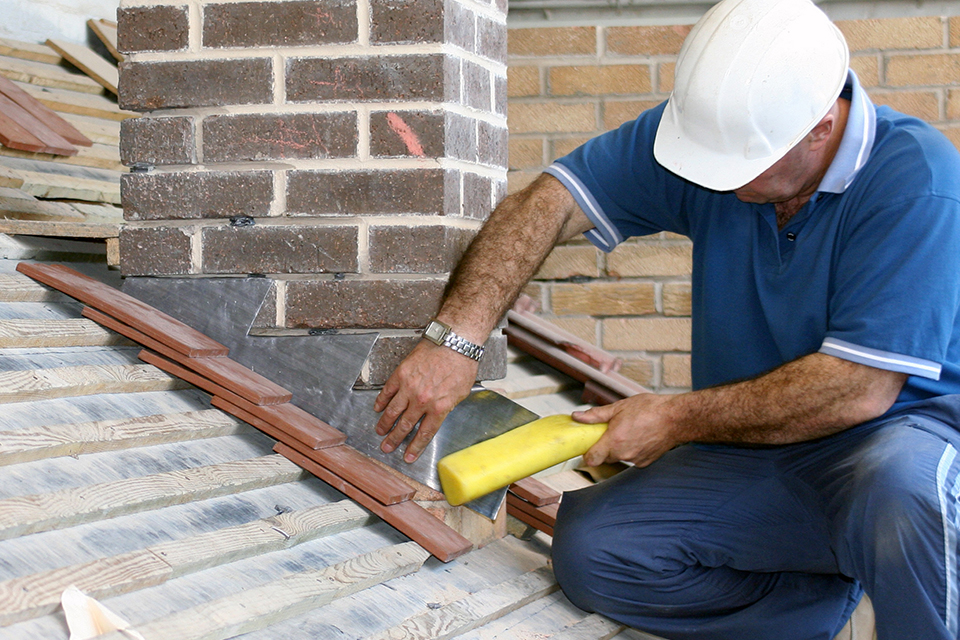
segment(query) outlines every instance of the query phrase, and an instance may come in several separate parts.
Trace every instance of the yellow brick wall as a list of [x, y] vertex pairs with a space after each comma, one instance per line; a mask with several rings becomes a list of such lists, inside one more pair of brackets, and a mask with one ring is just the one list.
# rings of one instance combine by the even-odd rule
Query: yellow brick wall
[[[675, 58], [690, 26], [622, 26], [589, 25], [573, 27], [510, 28], [508, 38], [508, 123], [510, 131], [509, 186], [511, 193], [528, 184], [545, 167], [591, 137], [615, 127], [667, 98], [672, 88]], [[608, 255], [581, 240], [556, 248], [526, 291], [541, 304], [541, 313], [565, 329], [624, 358], [623, 373], [660, 392], [679, 391], [689, 387], [691, 245], [687, 239], [670, 233], [628, 241]], [[914, 17], [837, 22], [850, 44], [852, 65], [874, 101], [934, 123], [960, 148], [960, 18]]]

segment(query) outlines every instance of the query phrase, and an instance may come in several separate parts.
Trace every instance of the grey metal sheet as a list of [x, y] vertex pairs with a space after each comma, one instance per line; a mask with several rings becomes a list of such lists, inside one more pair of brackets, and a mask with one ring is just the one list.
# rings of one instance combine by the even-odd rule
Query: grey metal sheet
[[[250, 336], [249, 331], [273, 283], [265, 278], [128, 278], [123, 285], [123, 291], [175, 317], [228, 347], [232, 358], [293, 392], [292, 402], [347, 434], [349, 443], [363, 453], [383, 462], [425, 485], [440, 491], [436, 464], [442, 457], [536, 419], [537, 415], [506, 398], [487, 390], [477, 389], [446, 418], [439, 433], [415, 463], [406, 464], [398, 452], [387, 454], [380, 450], [381, 439], [373, 429], [380, 415], [372, 410], [377, 390], [356, 390], [353, 386], [378, 334], [335, 333], [312, 336]], [[465, 505], [490, 518], [495, 517], [506, 493], [505, 488]]]

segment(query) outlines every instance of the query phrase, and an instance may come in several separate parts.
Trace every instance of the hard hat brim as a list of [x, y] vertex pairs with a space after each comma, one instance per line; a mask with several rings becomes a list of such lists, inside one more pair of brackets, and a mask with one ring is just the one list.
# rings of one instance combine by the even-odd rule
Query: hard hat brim
[[697, 185], [716, 191], [731, 191], [746, 185], [776, 163], [788, 152], [789, 148], [779, 150], [773, 154], [756, 159], [732, 158], [729, 153], [721, 153], [700, 144], [689, 136], [685, 135], [676, 121], [671, 116], [671, 106], [668, 102], [661, 117], [654, 143], [654, 155], [658, 163], [671, 172]]

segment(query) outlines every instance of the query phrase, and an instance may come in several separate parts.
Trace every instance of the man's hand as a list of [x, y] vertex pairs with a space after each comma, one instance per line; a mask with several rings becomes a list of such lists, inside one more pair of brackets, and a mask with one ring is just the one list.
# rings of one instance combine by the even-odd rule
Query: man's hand
[[626, 398], [615, 403], [571, 414], [576, 421], [591, 424], [607, 422], [608, 428], [601, 438], [583, 457], [587, 466], [597, 466], [605, 462], [629, 461], [640, 467], [646, 467], [680, 443], [674, 432], [675, 428], [664, 410], [671, 397], [646, 393]]
[[374, 409], [382, 414], [376, 426], [377, 435], [386, 436], [381, 445], [382, 450], [389, 453], [395, 450], [422, 418], [419, 429], [405, 450], [404, 460], [409, 463], [416, 460], [434, 437], [448, 413], [469, 394], [477, 375], [478, 363], [450, 349], [427, 342], [421, 341], [390, 377], [376, 399]]

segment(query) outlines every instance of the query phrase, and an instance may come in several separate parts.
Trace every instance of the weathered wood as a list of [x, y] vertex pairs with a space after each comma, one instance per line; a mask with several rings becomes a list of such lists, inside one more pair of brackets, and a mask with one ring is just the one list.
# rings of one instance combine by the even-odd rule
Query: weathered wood
[[124, 56], [120, 54], [117, 48], [117, 23], [103, 19], [90, 19], [86, 22], [89, 27], [100, 40], [115, 59], [119, 62], [124, 61]]
[[21, 274], [0, 274], [0, 302], [61, 302], [68, 299], [65, 295], [41, 284]]
[[[157, 585], [180, 575], [269, 551], [283, 548], [364, 525], [369, 521], [369, 515], [347, 501], [324, 505], [281, 517], [269, 518], [176, 541], [162, 543], [148, 548], [0, 582], [0, 627], [52, 612], [58, 607], [63, 590], [72, 584], [91, 597], [104, 598]], [[293, 534], [288, 533], [283, 527], [293, 529]]]
[[[97, 179], [77, 177], [49, 172], [37, 171], [29, 171], [16, 168], [6, 167], [23, 180], [19, 188], [23, 191], [39, 198], [58, 199], [73, 199], [94, 202], [103, 202], [115, 204], [121, 204], [119, 179], [115, 182]], [[36, 163], [40, 165], [56, 166], [58, 163]], [[63, 167], [68, 165], [58, 165]]]
[[[137, 626], [137, 630], [148, 640], [220, 640], [267, 627], [271, 624], [300, 614], [392, 579], [417, 572], [429, 555], [418, 545], [409, 542], [374, 551], [323, 569], [292, 574], [266, 584]], [[126, 637], [119, 632], [103, 636], [103, 640], [122, 640]]]
[[628, 627], [597, 614], [591, 614], [582, 620], [550, 636], [550, 640], [609, 640]]
[[528, 477], [510, 485], [509, 491], [524, 500], [536, 506], [543, 506], [559, 502], [561, 496], [560, 492], [532, 477]]
[[132, 344], [126, 338], [103, 328], [92, 320], [80, 319], [0, 319], [0, 348], [35, 348], [58, 347], [126, 345]]
[[56, 52], [45, 45], [33, 43], [22, 42], [10, 39], [0, 38], [0, 56], [6, 56], [41, 62], [56, 65], [62, 63], [62, 57]]
[[13, 189], [0, 187], [0, 216], [27, 219], [41, 219], [72, 220], [81, 221], [85, 218], [80, 212], [66, 203], [54, 202], [39, 200], [33, 196], [19, 189]]
[[58, 113], [57, 115], [62, 118], [93, 142], [112, 149], [119, 157], [119, 151], [120, 121], [70, 113]]
[[74, 488], [43, 494], [21, 496], [0, 500], [0, 540], [38, 532], [64, 528], [83, 523], [106, 519], [137, 512], [242, 492], [295, 481], [304, 477], [305, 472], [296, 465], [279, 455], [236, 461]]
[[78, 147], [76, 154], [71, 156], [53, 155], [48, 153], [24, 151], [0, 146], [0, 156], [50, 162], [54, 161], [62, 164], [91, 167], [116, 171], [122, 171], [126, 169], [119, 159], [119, 149], [114, 145], [109, 145], [101, 143], [96, 143], [89, 147]]
[[[40, 87], [26, 83], [20, 83], [14, 82], [13, 84], [31, 97], [55, 112], [73, 114], [109, 120], [118, 121], [133, 117], [139, 117], [138, 113], [121, 110], [115, 102], [101, 95], [84, 94], [47, 87]], [[0, 77], [0, 82], [6, 78]]]
[[414, 502], [408, 501], [392, 505], [384, 505], [322, 466], [285, 444], [277, 443], [274, 450], [306, 469], [328, 484], [364, 506], [392, 526], [423, 546], [429, 552], [443, 562], [448, 562], [473, 549], [472, 543]]
[[8, 79], [32, 84], [37, 86], [57, 88], [81, 93], [94, 94], [99, 94], [104, 90], [100, 84], [84, 75], [70, 72], [60, 66], [39, 62], [8, 57], [0, 57], [0, 74]]
[[90, 307], [85, 307], [82, 312], [84, 316], [134, 341], [187, 368], [255, 404], [268, 405], [287, 403], [292, 399], [292, 393], [237, 362], [226, 357], [190, 357], [184, 355], [126, 324]]
[[0, 432], [0, 465], [8, 465], [48, 458], [86, 454], [226, 436], [239, 433], [253, 432], [249, 426], [219, 410], [204, 410], [129, 418], [54, 425]]
[[545, 567], [475, 593], [434, 610], [427, 610], [381, 633], [371, 636], [368, 640], [448, 640], [499, 618], [555, 591], [559, 588], [549, 568]]
[[530, 376], [513, 380], [494, 380], [483, 383], [485, 387], [511, 399], [519, 399], [536, 396], [558, 393], [579, 386], [578, 382], [566, 376], [554, 373]]
[[45, 42], [49, 47], [57, 52], [68, 61], [115, 95], [118, 93], [117, 88], [119, 76], [116, 66], [106, 61], [89, 48], [85, 46], [54, 39], [49, 39]]
[[2, 166], [0, 166], [0, 187], [7, 188], [12, 188], [19, 189], [25, 182], [23, 177], [19, 173]]
[[91, 306], [156, 339], [183, 354], [188, 356], [227, 355], [227, 348], [185, 324], [130, 296], [62, 265], [20, 263], [16, 269], [22, 273], [69, 295]]
[[15, 235], [27, 235], [69, 238], [78, 238], [101, 239], [118, 237], [121, 224], [114, 221], [102, 221], [88, 218], [84, 221], [78, 222], [39, 220], [0, 219], [0, 233]]
[[104, 393], [128, 393], [167, 390], [188, 387], [184, 382], [149, 365], [92, 365], [38, 370], [0, 372], [0, 403], [19, 402]]

